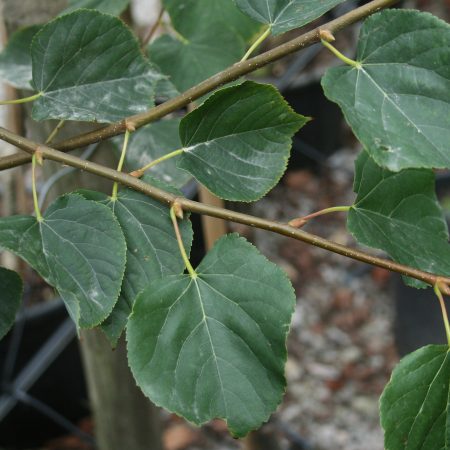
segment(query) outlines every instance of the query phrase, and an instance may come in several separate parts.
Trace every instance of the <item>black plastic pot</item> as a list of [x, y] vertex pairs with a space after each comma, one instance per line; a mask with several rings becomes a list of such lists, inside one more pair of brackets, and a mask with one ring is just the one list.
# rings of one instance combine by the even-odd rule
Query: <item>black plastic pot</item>
[[[432, 289], [420, 290], [407, 287], [403, 282], [399, 276], [395, 282], [395, 306], [396, 310], [395, 333], [396, 345], [401, 356], [408, 354], [421, 347], [430, 344], [445, 344], [446, 340], [445, 331], [440, 306], [438, 301]], [[447, 175], [437, 179], [437, 188], [438, 196], [442, 198], [445, 195], [450, 195], [450, 175]], [[446, 301], [448, 310], [450, 311], [450, 301], [447, 297]], [[448, 222], [450, 226], [450, 217]]]
[[67, 318], [67, 313], [62, 301], [56, 300], [51, 302], [29, 308], [18, 319], [14, 328], [0, 344], [0, 372], [2, 383], [0, 387], [0, 448], [15, 450], [38, 446], [47, 440], [62, 434], [67, 434], [67, 428], [63, 427], [64, 421], [69, 426], [88, 414], [88, 404], [80, 357], [73, 324]]
[[288, 169], [296, 169], [308, 167], [316, 168], [325, 163], [326, 159], [342, 146], [342, 114], [339, 108], [336, 104], [329, 101], [324, 95], [322, 87], [319, 83], [313, 83], [306, 86], [298, 88], [290, 88], [282, 92], [283, 96], [296, 112], [312, 118], [310, 122], [296, 134], [293, 140], [293, 146], [289, 162]]

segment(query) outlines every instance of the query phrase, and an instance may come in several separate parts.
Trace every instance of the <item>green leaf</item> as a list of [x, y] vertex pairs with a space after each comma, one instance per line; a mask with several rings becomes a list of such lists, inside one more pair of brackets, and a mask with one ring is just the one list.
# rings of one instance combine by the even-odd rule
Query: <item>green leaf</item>
[[245, 13], [257, 21], [271, 26], [273, 34], [277, 35], [302, 26], [311, 22], [324, 14], [337, 5], [344, 2], [346, 0], [268, 0], [264, 1], [258, 0], [235, 0], [238, 7]]
[[[202, 21], [200, 16], [195, 23], [192, 33], [184, 36], [178, 33], [176, 37], [164, 35], [154, 41], [148, 48], [148, 53], [151, 60], [161, 69], [164, 74], [168, 75], [177, 89], [182, 92], [230, 66], [236, 62], [243, 56], [245, 49], [244, 41], [229, 28], [219, 22]], [[220, 51], [217, 50], [220, 41]]]
[[31, 49], [33, 69], [33, 86], [43, 95], [34, 102], [33, 115], [34, 120], [57, 119], [87, 121], [112, 122], [120, 120], [127, 116], [143, 112], [153, 105], [154, 89], [155, 83], [163, 77], [154, 70], [141, 51], [137, 40], [130, 29], [118, 18], [91, 10], [79, 10], [73, 13], [62, 16], [45, 25], [34, 37]]
[[372, 16], [364, 22], [359, 41], [357, 58], [362, 67], [354, 68], [347, 66], [330, 69], [321, 81], [327, 97], [339, 104], [355, 134], [378, 164], [395, 171], [407, 168], [425, 168], [450, 167], [450, 25], [429, 14], [416, 11], [388, 10]]
[[223, 89], [215, 93], [201, 106], [182, 119], [180, 127], [181, 140], [185, 150], [178, 163], [178, 167], [188, 171], [217, 196], [230, 200], [245, 201], [253, 201], [259, 199], [278, 182], [285, 170], [290, 153], [292, 136], [309, 120], [293, 111], [274, 87], [248, 81], [240, 85]]
[[69, 13], [81, 8], [90, 9], [96, 10], [101, 12], [113, 15], [119, 15], [126, 9], [128, 5], [130, 0], [69, 0], [69, 7], [62, 12], [61, 15]]
[[[138, 130], [130, 136], [130, 140], [126, 157], [126, 164], [129, 171], [140, 169], [152, 161], [182, 147], [179, 135], [179, 130], [180, 119], [175, 118], [161, 121], [153, 123]], [[173, 186], [180, 188], [186, 184], [192, 177], [186, 172], [177, 168], [175, 159], [170, 159], [155, 166], [149, 172], [152, 176], [156, 177]]]
[[[172, 24], [179, 33], [184, 36], [194, 36], [197, 31], [198, 24], [203, 20], [207, 23], [216, 22], [233, 30], [234, 33], [239, 35], [243, 40], [247, 42], [251, 40], [261, 27], [260, 24], [241, 12], [232, 1], [228, 0], [164, 0], [163, 3], [170, 16]], [[216, 40], [216, 42], [220, 42], [221, 51], [224, 43]]]
[[20, 307], [23, 291], [23, 284], [19, 275], [12, 271], [0, 267], [0, 284], [2, 291], [0, 297], [0, 339], [3, 338], [14, 324], [16, 315]]
[[0, 78], [16, 88], [23, 89], [31, 89], [32, 71], [32, 64], [30, 50], [32, 40], [35, 35], [41, 28], [38, 24], [20, 29], [11, 35], [5, 48], [0, 54]]
[[234, 436], [243, 436], [266, 421], [280, 402], [285, 389], [284, 366], [286, 359], [286, 339], [295, 303], [295, 295], [291, 285], [284, 273], [259, 253], [251, 244], [236, 235], [229, 235], [219, 239], [197, 269], [198, 276], [194, 279], [188, 275], [170, 276], [153, 283], [138, 297], [127, 328], [128, 352], [129, 363], [138, 385], [153, 402], [184, 417], [195, 424], [201, 424], [216, 417], [226, 419]]
[[385, 450], [404, 450], [439, 449], [446, 450], [450, 449], [450, 400], [449, 396], [450, 370], [450, 354], [448, 346], [431, 345], [422, 348], [402, 359], [393, 372], [391, 380], [385, 389], [380, 401], [381, 423], [385, 432]]
[[42, 245], [42, 241], [39, 224], [35, 217], [27, 216], [11, 216], [4, 218], [0, 218], [0, 248], [8, 250], [20, 257], [29, 264], [32, 268], [38, 272], [43, 279], [49, 281], [50, 275], [50, 271], [46, 260], [43, 253]]
[[110, 210], [103, 205], [88, 201], [77, 195], [70, 194], [59, 198], [47, 209], [42, 222], [38, 222], [34, 217], [16, 216], [0, 219], [0, 246], [20, 256], [44, 278], [48, 283], [56, 288], [64, 301], [71, 316], [77, 326], [88, 328], [96, 326], [108, 317], [118, 298], [126, 262], [125, 255], [126, 249], [124, 236], [116, 220]]
[[[126, 325], [137, 295], [141, 291], [153, 281], [167, 275], [180, 274], [184, 271], [184, 263], [181, 257], [169, 213], [168, 207], [138, 192], [128, 189], [124, 189], [119, 192], [117, 200], [113, 202], [110, 197], [96, 192], [86, 191], [79, 192], [85, 197], [103, 203], [111, 209], [121, 226], [127, 245], [127, 263], [120, 297], [111, 315], [101, 326], [111, 343], [115, 346]], [[190, 222], [188, 218], [179, 222], [180, 229], [185, 247], [188, 253], [191, 247], [193, 235], [192, 227]], [[167, 186], [161, 186], [153, 179], [150, 183], [167, 190]]]
[[[396, 261], [428, 272], [450, 276], [450, 247], [448, 243], [447, 226], [435, 194], [435, 178], [432, 170], [420, 169], [409, 169], [398, 172], [391, 172], [378, 166], [364, 151], [356, 161], [356, 174], [354, 188], [358, 198], [348, 214], [348, 229], [360, 243], [384, 250]], [[409, 280], [408, 284], [418, 287], [426, 286], [416, 281]]]

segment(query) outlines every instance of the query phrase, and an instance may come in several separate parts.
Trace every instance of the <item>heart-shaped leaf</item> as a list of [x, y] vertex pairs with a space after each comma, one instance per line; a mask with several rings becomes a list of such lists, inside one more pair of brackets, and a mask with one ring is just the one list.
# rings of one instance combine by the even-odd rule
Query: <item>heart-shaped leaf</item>
[[32, 39], [41, 28], [38, 24], [20, 29], [11, 35], [4, 50], [0, 54], [0, 78], [16, 88], [23, 89], [31, 89], [32, 71], [32, 64], [30, 50]]
[[122, 13], [126, 8], [131, 0], [69, 0], [69, 7], [60, 14], [66, 14], [82, 8], [96, 10], [105, 13], [113, 15], [118, 15]]
[[126, 248], [124, 236], [110, 209], [104, 206], [72, 194], [60, 197], [48, 208], [41, 223], [33, 217], [15, 216], [0, 220], [0, 246], [20, 256], [44, 278], [48, 283], [56, 288], [64, 301], [71, 316], [77, 326], [88, 328], [98, 325], [109, 316], [118, 298], [125, 268], [126, 256]]
[[378, 164], [397, 172], [404, 168], [450, 168], [450, 25], [429, 14], [416, 11], [388, 10], [372, 16], [365, 21], [359, 40], [357, 60], [361, 63], [358, 67], [345, 66], [330, 69], [322, 81], [325, 93], [332, 100], [339, 104], [355, 134]]
[[[356, 161], [356, 174], [354, 188], [358, 198], [348, 214], [348, 229], [360, 243], [384, 250], [396, 261], [429, 272], [450, 277], [450, 249], [447, 226], [435, 194], [435, 178], [432, 170], [420, 169], [410, 169], [397, 172], [391, 172], [378, 166], [364, 151]], [[408, 283], [415, 287], [425, 287], [423, 283], [408, 279]]]
[[184, 149], [177, 166], [188, 171], [217, 196], [230, 200], [243, 201], [253, 201], [262, 197], [278, 182], [285, 170], [290, 153], [293, 135], [309, 120], [293, 111], [274, 87], [247, 81], [240, 85], [223, 89], [217, 92], [198, 108], [182, 119], [180, 126], [180, 136]]
[[[184, 271], [184, 263], [179, 252], [178, 244], [174, 233], [168, 207], [138, 192], [128, 189], [119, 191], [118, 197], [115, 201], [103, 194], [97, 192], [85, 191], [79, 192], [86, 198], [103, 203], [111, 209], [121, 226], [127, 245], [127, 263], [120, 297], [112, 313], [101, 326], [111, 343], [115, 346], [126, 325], [137, 295], [141, 291], [153, 281], [167, 275], [180, 274]], [[185, 248], [189, 254], [192, 242], [193, 232], [190, 222], [187, 218], [179, 223]], [[155, 180], [151, 180], [151, 184], [160, 186], [167, 190], [167, 186], [158, 185]]]
[[166, 277], [153, 283], [138, 296], [127, 329], [129, 363], [138, 385], [153, 402], [181, 415], [197, 425], [217, 417], [225, 419], [235, 436], [243, 436], [266, 420], [280, 402], [285, 389], [284, 366], [286, 359], [286, 339], [295, 303], [295, 294], [285, 274], [275, 265], [262, 256], [251, 244], [236, 235], [228, 235], [218, 241], [197, 269], [198, 276], [194, 278], [188, 275]]
[[[245, 49], [244, 40], [230, 28], [220, 22], [212, 23], [199, 17], [196, 21], [191, 33], [186, 35], [179, 33], [175, 36], [164, 35], [154, 41], [148, 48], [148, 53], [151, 60], [161, 69], [164, 74], [168, 75], [177, 89], [182, 92], [211, 76], [225, 69], [236, 62], [243, 56]], [[220, 42], [220, 51], [218, 51], [217, 42]]]
[[345, 0], [270, 0], [263, 1], [258, 0], [235, 0], [238, 7], [245, 13], [257, 21], [263, 23], [267, 24], [271, 27], [273, 34], [277, 35], [293, 29], [298, 28], [311, 22], [324, 14], [337, 5], [344, 2]]
[[3, 338], [13, 325], [22, 300], [23, 286], [22, 280], [18, 274], [10, 270], [0, 267], [0, 284], [2, 291], [0, 298], [0, 339]]
[[[208, 23], [215, 22], [232, 29], [234, 33], [239, 35], [246, 42], [250, 41], [258, 32], [261, 27], [260, 24], [241, 12], [236, 6], [233, 1], [227, 0], [164, 0], [163, 3], [170, 16], [172, 24], [178, 32], [185, 36], [195, 36], [199, 24], [203, 19]], [[221, 50], [223, 43], [221, 42]]]
[[450, 430], [449, 426], [450, 416], [450, 352], [448, 346], [431, 345], [418, 350], [401, 360], [393, 372], [391, 380], [385, 389], [380, 401], [381, 422], [385, 432], [385, 450], [391, 450], [450, 449]]
[[[126, 159], [126, 165], [129, 171], [137, 170], [143, 167], [152, 161], [182, 147], [179, 135], [179, 129], [180, 119], [169, 119], [156, 122], [141, 128], [132, 134], [130, 137]], [[160, 179], [169, 184], [178, 188], [183, 187], [192, 177], [186, 172], [177, 168], [175, 159], [169, 159], [163, 163], [155, 166], [151, 171], [151, 175]]]
[[33, 85], [42, 95], [35, 101], [33, 109], [33, 118], [37, 120], [56, 119], [87, 121], [113, 122], [144, 111], [153, 105], [154, 86], [163, 76], [155, 71], [141, 52], [138, 41], [129, 28], [118, 18], [91, 10], [79, 10], [70, 14], [64, 15], [45, 25], [34, 37], [31, 48], [33, 71]]

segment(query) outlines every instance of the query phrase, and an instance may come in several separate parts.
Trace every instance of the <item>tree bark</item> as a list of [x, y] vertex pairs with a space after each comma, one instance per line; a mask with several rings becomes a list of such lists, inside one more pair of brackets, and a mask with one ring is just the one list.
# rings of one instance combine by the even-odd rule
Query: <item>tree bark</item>
[[101, 331], [97, 330], [87, 330], [82, 333], [81, 346], [85, 370], [89, 383], [89, 394], [94, 417], [97, 441], [97, 448], [104, 450], [162, 450], [161, 440], [159, 412], [141, 392], [137, 387], [127, 363], [125, 341], [121, 339], [117, 348], [113, 351]]
[[[95, 424], [95, 436], [98, 450], [162, 450], [161, 440], [159, 410], [147, 399], [137, 387], [128, 366], [125, 345], [123, 339], [114, 352], [101, 331], [97, 330], [83, 331], [80, 346]], [[20, 27], [47, 22], [67, 6], [67, 0], [2, 0], [3, 15], [9, 35]], [[110, 192], [112, 183], [84, 173], [76, 172], [55, 185], [48, 197], [53, 197], [80, 187], [95, 189]], [[26, 123], [27, 135], [40, 142], [44, 141], [57, 122], [51, 120], [41, 124], [27, 118]], [[113, 166], [116, 162], [111, 149], [111, 144], [104, 143], [95, 154], [95, 161]], [[92, 129], [92, 125], [68, 123], [55, 140], [84, 131], [86, 126]], [[47, 175], [61, 169], [61, 165], [46, 161], [43, 168]], [[31, 108], [26, 104], [27, 114], [29, 118]]]

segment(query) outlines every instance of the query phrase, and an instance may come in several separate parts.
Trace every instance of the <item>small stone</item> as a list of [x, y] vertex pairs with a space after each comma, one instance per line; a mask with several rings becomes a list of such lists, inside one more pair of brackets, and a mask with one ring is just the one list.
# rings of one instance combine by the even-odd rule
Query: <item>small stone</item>
[[165, 431], [163, 437], [164, 448], [167, 450], [183, 450], [197, 442], [199, 437], [197, 432], [187, 425], [182, 423], [179, 423], [172, 426]]
[[351, 308], [353, 304], [353, 296], [354, 296], [352, 291], [346, 288], [341, 288], [337, 290], [335, 295], [333, 299], [333, 307], [339, 310], [347, 310]]

